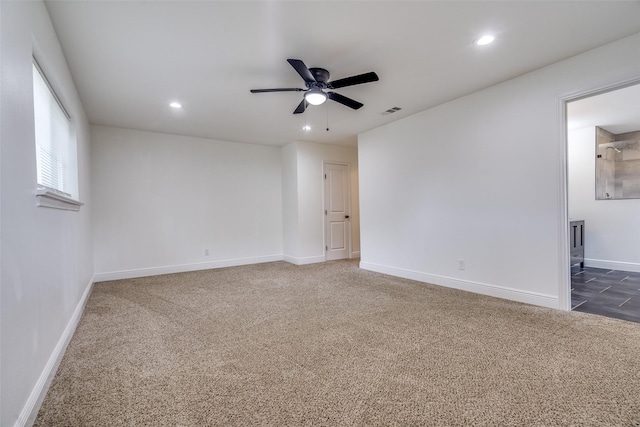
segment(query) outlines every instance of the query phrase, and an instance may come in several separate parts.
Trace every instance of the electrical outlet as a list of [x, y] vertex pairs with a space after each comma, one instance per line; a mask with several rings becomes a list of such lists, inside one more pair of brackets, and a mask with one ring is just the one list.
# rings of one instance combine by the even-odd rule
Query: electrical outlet
[[204, 256], [209, 256], [209, 249], [204, 249]]
[[458, 262], [458, 269], [461, 270], [465, 270], [465, 260], [463, 259], [459, 259]]

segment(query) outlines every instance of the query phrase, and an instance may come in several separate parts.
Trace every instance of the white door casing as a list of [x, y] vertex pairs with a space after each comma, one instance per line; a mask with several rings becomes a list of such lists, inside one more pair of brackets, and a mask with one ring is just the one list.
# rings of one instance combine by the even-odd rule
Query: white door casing
[[325, 163], [324, 168], [324, 197], [325, 219], [325, 248], [326, 260], [334, 260], [348, 258], [350, 257], [350, 226], [349, 167], [347, 164]]

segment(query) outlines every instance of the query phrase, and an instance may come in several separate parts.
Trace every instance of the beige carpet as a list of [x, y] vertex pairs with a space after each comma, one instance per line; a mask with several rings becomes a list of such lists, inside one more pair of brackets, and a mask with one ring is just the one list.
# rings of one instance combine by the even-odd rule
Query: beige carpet
[[640, 324], [580, 313], [560, 312], [424, 284], [359, 270], [355, 261], [340, 261], [306, 266], [295, 266], [282, 262], [95, 284], [84, 314], [38, 415], [36, 425], [76, 426], [327, 425], [526, 426], [640, 426]]

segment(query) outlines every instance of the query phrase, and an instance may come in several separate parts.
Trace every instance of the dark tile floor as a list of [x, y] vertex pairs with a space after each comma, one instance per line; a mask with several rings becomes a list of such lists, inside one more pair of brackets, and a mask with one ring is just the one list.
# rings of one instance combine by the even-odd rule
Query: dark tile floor
[[586, 267], [582, 268], [576, 265], [571, 270], [571, 289], [572, 310], [605, 316], [640, 323], [640, 273]]

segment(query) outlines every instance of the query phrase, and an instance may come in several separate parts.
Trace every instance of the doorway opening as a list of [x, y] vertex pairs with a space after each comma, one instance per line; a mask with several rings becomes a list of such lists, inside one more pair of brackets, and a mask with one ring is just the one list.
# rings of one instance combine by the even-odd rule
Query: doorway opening
[[640, 82], [634, 81], [587, 93], [565, 100], [566, 125], [567, 209], [570, 259], [568, 289], [565, 294], [570, 309], [632, 321], [640, 322], [640, 241], [634, 237], [640, 235], [640, 135]]

